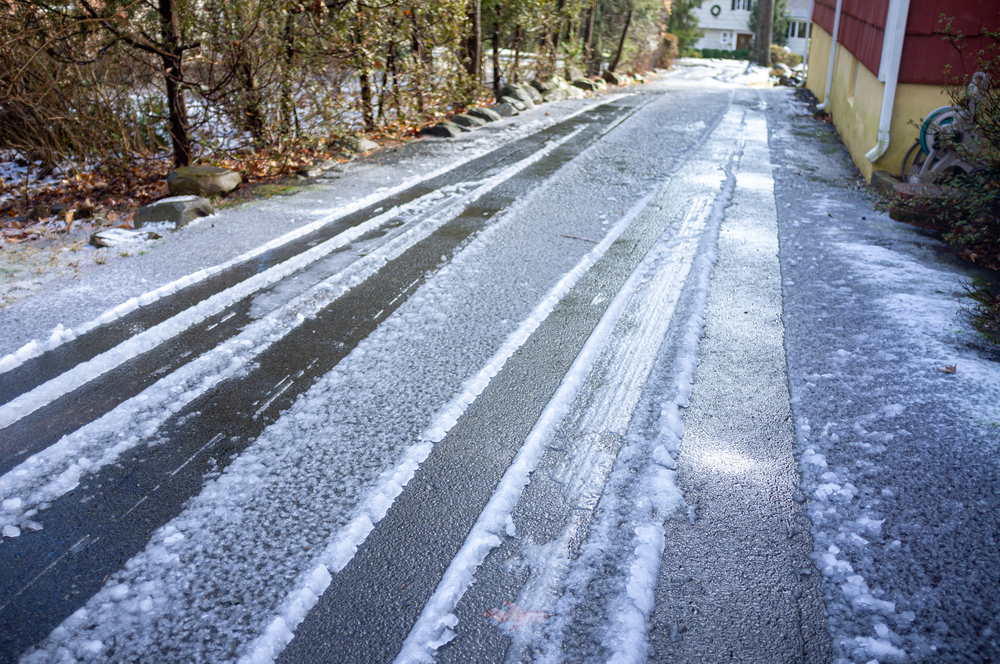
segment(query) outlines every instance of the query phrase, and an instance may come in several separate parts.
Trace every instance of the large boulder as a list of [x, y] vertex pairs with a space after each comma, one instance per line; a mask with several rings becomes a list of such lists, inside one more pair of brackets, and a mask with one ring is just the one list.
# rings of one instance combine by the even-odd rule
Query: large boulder
[[574, 65], [570, 65], [566, 67], [566, 78], [571, 81], [577, 79], [584, 77], [584, 73], [582, 69], [578, 66]]
[[435, 125], [426, 127], [421, 130], [420, 134], [427, 136], [447, 138], [451, 138], [459, 136], [463, 131], [459, 125], [448, 121], [442, 121]]
[[542, 98], [544, 102], [559, 101], [567, 98], [567, 91], [561, 88], [557, 87], [544, 93]]
[[[522, 103], [528, 109], [535, 107], [534, 97], [519, 85], [515, 84], [508, 84], [501, 88], [500, 93], [501, 101], [507, 101], [506, 97], [516, 99]], [[528, 86], [536, 95], [538, 92]]]
[[610, 71], [605, 71], [603, 75], [604, 80], [610, 85], [626, 85], [628, 81], [627, 76]]
[[602, 78], [598, 78], [593, 81], [597, 86], [598, 90], [602, 91], [607, 90], [608, 85], [606, 81]]
[[195, 196], [179, 196], [160, 200], [139, 209], [134, 216], [133, 223], [135, 230], [151, 224], [166, 223], [172, 223], [176, 229], [186, 225], [195, 219], [215, 214], [215, 210], [207, 199]]
[[97, 248], [134, 247], [153, 240], [162, 239], [160, 235], [154, 231], [150, 230], [141, 231], [117, 228], [112, 228], [99, 231], [90, 235], [90, 244]]
[[509, 117], [519, 115], [519, 110], [511, 103], [504, 102], [495, 105], [492, 110], [501, 117]]
[[541, 103], [542, 99], [541, 94], [532, 86], [526, 83], [520, 83], [516, 85], [518, 85], [530, 98], [535, 104]]
[[520, 99], [514, 97], [508, 96], [502, 96], [500, 99], [501, 103], [505, 103], [513, 106], [516, 110], [520, 111], [524, 111], [529, 107], [527, 103], [532, 103], [533, 107], [533, 102], [526, 102]]
[[467, 129], [475, 129], [485, 125], [487, 121], [481, 118], [467, 114], [459, 114], [451, 117], [451, 122]]
[[237, 188], [242, 182], [240, 175], [236, 171], [210, 166], [191, 166], [179, 168], [171, 172], [167, 178], [168, 189], [172, 196], [202, 196], [225, 195]]
[[480, 118], [488, 122], [494, 122], [502, 119], [500, 114], [496, 111], [489, 108], [481, 107], [473, 107], [467, 111], [467, 115]]
[[345, 136], [333, 142], [331, 145], [334, 149], [339, 149], [354, 153], [361, 154], [377, 149], [380, 145], [362, 136]]
[[544, 97], [546, 93], [551, 91], [560, 87], [558, 77], [553, 77], [545, 80], [535, 79], [530, 82], [530, 85]]
[[597, 91], [598, 89], [597, 84], [593, 81], [589, 79], [584, 78], [580, 78], [572, 81], [573, 86], [585, 91]]
[[568, 99], [581, 99], [586, 96], [584, 91], [579, 88], [574, 86], [569, 86], [565, 91]]

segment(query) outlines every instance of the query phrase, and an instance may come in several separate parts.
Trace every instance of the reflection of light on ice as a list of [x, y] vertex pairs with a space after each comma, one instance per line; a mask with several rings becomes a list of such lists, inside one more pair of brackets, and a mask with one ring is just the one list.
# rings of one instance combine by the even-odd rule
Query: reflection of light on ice
[[727, 474], [745, 474], [757, 465], [756, 461], [738, 453], [730, 451], [722, 451], [720, 450], [707, 453], [699, 456], [698, 460], [702, 465], [707, 466], [710, 470]]

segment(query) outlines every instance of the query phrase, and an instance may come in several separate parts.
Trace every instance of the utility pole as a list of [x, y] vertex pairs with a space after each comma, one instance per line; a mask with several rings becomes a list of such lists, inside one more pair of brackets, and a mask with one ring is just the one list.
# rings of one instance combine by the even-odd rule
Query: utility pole
[[753, 48], [751, 55], [751, 61], [759, 65], [770, 68], [770, 50], [773, 21], [774, 0], [758, 0], [758, 13], [756, 27], [756, 31]]

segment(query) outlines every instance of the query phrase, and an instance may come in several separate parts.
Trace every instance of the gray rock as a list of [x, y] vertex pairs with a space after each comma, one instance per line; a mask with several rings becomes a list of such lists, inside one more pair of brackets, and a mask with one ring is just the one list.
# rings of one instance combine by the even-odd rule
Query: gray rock
[[47, 205], [39, 203], [29, 211], [28, 218], [32, 220], [39, 220], [44, 219], [50, 216], [50, 211]]
[[582, 90], [589, 91], [595, 91], [598, 89], [597, 84], [593, 81], [589, 79], [584, 78], [580, 78], [572, 81], [572, 85]]
[[565, 91], [567, 98], [572, 99], [581, 99], [586, 96], [584, 91], [579, 88], [573, 86], [569, 86]]
[[303, 166], [298, 172], [298, 174], [308, 178], [316, 177], [329, 170], [334, 170], [339, 165], [337, 161], [333, 160], [323, 160], [314, 162], [310, 165]]
[[606, 71], [603, 76], [604, 80], [610, 85], [626, 85], [626, 76], [610, 71]]
[[544, 102], [548, 102], [564, 100], [568, 97], [567, 90], [557, 87], [544, 93], [542, 98]]
[[543, 99], [546, 93], [551, 91], [560, 87], [557, 81], [551, 78], [547, 80], [543, 80], [535, 79], [530, 82], [531, 86], [542, 95]]
[[501, 120], [501, 115], [494, 110], [484, 107], [473, 107], [467, 111], [467, 114], [471, 116], [480, 118], [488, 122], [493, 122]]
[[234, 171], [210, 166], [191, 166], [179, 168], [169, 174], [167, 178], [169, 192], [173, 196], [185, 196], [189, 195], [200, 196], [225, 195], [237, 188], [242, 182], [240, 175]]
[[380, 145], [362, 136], [345, 136], [332, 143], [331, 147], [359, 154], [368, 152], [377, 149]]
[[487, 122], [485, 119], [467, 114], [460, 114], [452, 117], [451, 122], [460, 126], [461, 127], [469, 129], [475, 129], [485, 125]]
[[133, 225], [137, 230], [148, 224], [168, 222], [173, 223], [175, 229], [186, 225], [197, 218], [215, 214], [215, 210], [207, 199], [193, 196], [178, 197], [163, 199], [141, 208], [136, 213], [133, 220]]
[[503, 103], [509, 104], [519, 111], [525, 111], [528, 107], [526, 103], [520, 99], [514, 97], [508, 96], [502, 96], [500, 100]]
[[603, 91], [607, 89], [608, 86], [606, 81], [602, 78], [598, 78], [594, 80], [599, 90]]
[[566, 67], [566, 76], [570, 81], [585, 77], [584, 76], [584, 72], [579, 66], [571, 65]]
[[[535, 105], [533, 96], [531, 95], [519, 85], [507, 85], [500, 89], [501, 101], [510, 101], [505, 97], [508, 97], [519, 100], [527, 109], [534, 108]], [[537, 92], [532, 88], [531, 89], [537, 96]]]
[[519, 115], [519, 110], [513, 105], [510, 103], [504, 102], [495, 105], [492, 110], [501, 117], [510, 117]]
[[112, 248], [117, 247], [132, 246], [157, 239], [161, 239], [162, 236], [153, 231], [139, 231], [116, 228], [103, 230], [90, 235], [90, 244], [98, 248]]
[[450, 138], [458, 136], [463, 132], [460, 126], [448, 121], [443, 121], [435, 125], [426, 127], [421, 130], [421, 135], [446, 138]]
[[534, 103], [541, 103], [542, 100], [541, 95], [534, 87], [526, 83], [520, 83], [519, 86], [530, 98]]

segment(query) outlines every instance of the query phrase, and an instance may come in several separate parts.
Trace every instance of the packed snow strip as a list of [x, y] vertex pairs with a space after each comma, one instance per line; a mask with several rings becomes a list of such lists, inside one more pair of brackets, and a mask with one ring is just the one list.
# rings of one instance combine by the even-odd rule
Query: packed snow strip
[[[697, 369], [699, 344], [703, 336], [720, 229], [736, 188], [750, 175], [767, 180], [758, 195], [773, 197], [773, 181], [768, 173], [741, 173], [744, 155], [751, 153], [767, 165], [767, 130], [763, 115], [748, 112], [743, 118], [739, 147], [728, 168], [729, 175], [716, 202], [706, 231], [707, 247], [692, 269], [694, 292], [693, 305], [682, 327], [683, 333], [675, 356], [672, 383], [664, 392], [673, 396], [662, 403], [659, 435], [650, 442], [642, 437], [630, 436], [622, 456], [627, 459], [645, 456], [646, 465], [634, 480], [629, 468], [613, 476], [608, 494], [615, 497], [631, 494], [632, 500], [626, 500], [617, 507], [624, 510], [625, 522], [633, 528], [632, 553], [621, 565], [628, 570], [623, 591], [612, 600], [610, 614], [613, 618], [604, 628], [604, 640], [612, 653], [609, 661], [618, 664], [639, 664], [647, 659], [649, 619], [654, 607], [654, 594], [665, 544], [663, 522], [677, 508], [684, 505], [682, 493], [676, 483], [675, 463], [683, 435], [683, 421], [680, 410], [689, 404]], [[596, 532], [606, 534], [612, 524], [603, 524]], [[610, 509], [602, 513], [602, 519], [609, 519], [616, 511]], [[594, 541], [597, 548], [610, 543]]]
[[[696, 232], [702, 252], [679, 267], [669, 260], [655, 268], [662, 273], [646, 297], [672, 290], [665, 283], [678, 268], [685, 278], [674, 287], [684, 287], [692, 293], [678, 324], [682, 334], [672, 357], [672, 370], [651, 377], [652, 363], [662, 352], [658, 346], [642, 379], [647, 399], [660, 400], [659, 431], [654, 437], [635, 429], [643, 423], [627, 422], [620, 430], [629, 429], [604, 485], [595, 521], [575, 561], [567, 550], [559, 556], [536, 557], [531, 574], [556, 579], [556, 584], [526, 585], [519, 596], [518, 605], [543, 609], [551, 615], [540, 634], [515, 634], [511, 657], [527, 648], [540, 653], [537, 662], [562, 662], [564, 634], [576, 618], [576, 609], [582, 605], [594, 610], [598, 604], [605, 604], [607, 620], [597, 627], [591, 641], [603, 648], [608, 662], [646, 662], [648, 621], [654, 606], [654, 591], [665, 544], [663, 521], [685, 503], [676, 482], [675, 459], [684, 432], [680, 409], [688, 404], [695, 376], [699, 344], [703, 331], [719, 230], [734, 191], [733, 168], [740, 158], [741, 146], [730, 159], [729, 174], [710, 209], [696, 213], [702, 218], [680, 237]], [[669, 298], [669, 316], [657, 326], [655, 338], [661, 342], [667, 332], [663, 328], [676, 314], [678, 292]], [[594, 590], [594, 577], [611, 569], [622, 581]], [[730, 112], [726, 126], [742, 131], [741, 112]], [[601, 417], [605, 407], [591, 408], [597, 411], [592, 419]], [[634, 402], [628, 410], [629, 420], [635, 411]], [[648, 303], [638, 308], [645, 311], [651, 307]]]
[[27, 459], [0, 478], [0, 497], [6, 509], [0, 510], [0, 527], [23, 525], [32, 528], [35, 524], [31, 520], [40, 508], [76, 487], [83, 475], [93, 473], [116, 460], [126, 451], [145, 440], [153, 439], [160, 425], [184, 407], [223, 381], [241, 375], [257, 356], [278, 340], [352, 289], [439, 227], [450, 215], [428, 219], [358, 260], [346, 269], [322, 282], [264, 318], [250, 325], [238, 335], [167, 376], [110, 412]]
[[[0, 358], [0, 374], [10, 371], [28, 360], [54, 349], [64, 343], [84, 334], [97, 327], [111, 322], [173, 293], [204, 280], [227, 269], [294, 241], [344, 217], [409, 189], [421, 183], [455, 170], [467, 163], [499, 148], [493, 145], [479, 150], [470, 150], [443, 167], [407, 179], [398, 185], [379, 189], [370, 194], [338, 208], [319, 219], [283, 235], [223, 263], [187, 275], [139, 296], [131, 298], [125, 302], [104, 312], [95, 319], [68, 330], [61, 324], [53, 329], [48, 339], [31, 341], [12, 353]], [[601, 105], [613, 102], [629, 95], [618, 94], [605, 97], [559, 119], [558, 122], [563, 122], [588, 112]], [[533, 129], [538, 132], [547, 125], [543, 122]], [[394, 209], [397, 216], [401, 210]], [[391, 209], [386, 215], [393, 214]]]
[[[473, 200], [501, 182], [502, 173], [484, 183], [468, 196], [419, 223], [290, 302], [280, 309], [248, 327], [237, 336], [159, 381], [112, 411], [39, 453], [33, 455], [0, 478], [0, 499], [19, 499], [18, 509], [0, 511], [0, 526], [26, 523], [30, 526], [38, 508], [75, 488], [84, 474], [96, 472], [142, 441], [151, 438], [166, 419], [219, 383], [240, 374], [267, 347], [359, 284], [459, 213]], [[546, 155], [582, 129], [544, 148]], [[531, 165], [520, 162], [510, 169]]]
[[[497, 487], [460, 550], [452, 561], [404, 643], [401, 651], [394, 661], [398, 664], [433, 661], [435, 651], [454, 637], [453, 627], [457, 625], [457, 618], [452, 612], [474, 579], [474, 573], [490, 551], [501, 543], [511, 515], [531, 472], [535, 469], [548, 442], [556, 428], [569, 411], [586, 378], [603, 351], [613, 330], [641, 280], [644, 271], [637, 269], [615, 297], [560, 384], [559, 388], [545, 409]], [[655, 188], [629, 210], [622, 221], [631, 223], [648, 205], [658, 192]]]
[[[326, 256], [368, 232], [378, 228], [400, 214], [400, 210], [392, 209], [350, 229], [319, 245], [205, 300], [177, 315], [129, 339], [115, 347], [43, 384], [0, 407], [0, 430], [90, 381], [166, 341], [253, 293], [284, 278]], [[583, 131], [582, 126], [555, 141], [551, 141], [530, 156], [508, 167], [481, 183], [466, 183], [474, 188], [470, 192], [462, 195], [444, 211], [438, 213], [435, 227], [464, 210], [467, 206], [499, 185], [535, 163]], [[441, 197], [440, 192], [434, 192], [405, 207], [416, 209]], [[413, 244], [430, 233], [414, 238]]]
[[[329, 374], [319, 381], [271, 426], [176, 518], [153, 536], [147, 550], [133, 558], [106, 588], [87, 603], [86, 614], [66, 621], [34, 656], [42, 661], [64, 648], [80, 653], [87, 642], [116, 640], [119, 652], [142, 652], [168, 631], [176, 652], [243, 652], [250, 639], [268, 630], [263, 618], [280, 606], [287, 579], [301, 578], [302, 571], [313, 571], [316, 554], [303, 551], [301, 541], [308, 540], [312, 550], [337, 538], [348, 525], [360, 527], [359, 542], [371, 524], [348, 521], [371, 486], [383, 482], [392, 472], [369, 477], [370, 470], [398, 458], [409, 440], [419, 440], [421, 430], [410, 423], [431, 421], [434, 410], [447, 400], [434, 395], [441, 380], [449, 398], [461, 392], [460, 375], [473, 375], [506, 339], [505, 331], [476, 364], [456, 372], [452, 360], [457, 356], [479, 357], [467, 338], [441, 358], [434, 355], [440, 339], [430, 340], [445, 318], [445, 303], [462, 301], [460, 286], [481, 269], [483, 257], [507, 242], [494, 230], [502, 226], [516, 234], [517, 223], [507, 215], [473, 240]], [[430, 384], [432, 389], [415, 400], [424, 412], [416, 412], [406, 400], [394, 424], [385, 417], [385, 406], [375, 406], [362, 430], [353, 427], [359, 409], [350, 394], [370, 394], [362, 403], [377, 402], [401, 372], [383, 373], [401, 362], [417, 374], [429, 371], [415, 386], [401, 380], [408, 401]], [[302, 591], [290, 598], [292, 616], [311, 603], [324, 576], [320, 573], [297, 585]], [[237, 607], [221, 600], [256, 584], [259, 590]], [[412, 369], [414, 360], [452, 366], [444, 375], [434, 376], [429, 363], [424, 369]], [[394, 352], [419, 340], [427, 347], [415, 357]], [[526, 212], [538, 198], [532, 194], [519, 200], [510, 211]], [[537, 303], [534, 289], [523, 292], [525, 313]], [[207, 619], [219, 627], [208, 643], [202, 640]], [[548, 285], [564, 276], [562, 269], [541, 280]], [[262, 569], [242, 562], [268, 560], [272, 563]], [[279, 526], [285, 537], [274, 539], [268, 535]], [[492, 249], [485, 252], [482, 240], [492, 238]], [[280, 623], [273, 624], [271, 635], [281, 634]], [[346, 558], [329, 566], [334, 570], [346, 563]], [[209, 593], [208, 605], [196, 589]], [[183, 574], [184, 586], [174, 583]], [[307, 494], [310, 487], [323, 495]]]
[[[626, 431], [659, 352], [693, 265], [713, 209], [706, 198], [698, 198], [675, 229], [668, 230], [636, 270], [637, 284], [626, 311], [595, 371], [600, 371], [599, 389], [593, 394], [580, 393], [576, 402], [588, 404], [563, 430], [582, 432], [571, 440], [559, 440], [558, 447], [566, 449], [565, 460], [546, 472], [562, 487], [562, 500], [571, 505], [587, 504], [589, 497], [603, 495], [606, 481], [615, 464], [615, 455], [608, 449], [607, 438]], [[519, 593], [517, 606], [543, 612], [549, 616], [541, 630], [524, 630], [510, 634], [515, 643], [510, 652], [514, 660], [529, 647], [540, 662], [561, 661], [562, 632], [569, 626], [569, 606], [565, 600], [566, 574], [574, 568], [573, 542], [579, 540], [581, 523], [570, 517], [557, 539], [540, 546], [521, 547], [532, 574]], [[680, 495], [672, 483], [667, 487], [647, 486], [649, 496], [660, 496], [672, 509]], [[607, 553], [613, 549], [610, 541], [603, 538], [598, 548]], [[633, 630], [621, 637], [623, 642], [637, 644]], [[541, 642], [535, 641], [538, 633], [547, 637]], [[670, 512], [664, 505], [658, 513], [665, 514]]]
[[[511, 516], [531, 473], [536, 467], [551, 436], [569, 411], [581, 388], [583, 380], [590, 374], [608, 342], [613, 331], [641, 280], [638, 268], [615, 297], [528, 437], [481, 514], [461, 549], [452, 562], [404, 643], [396, 662], [420, 662], [433, 661], [437, 649], [452, 639], [458, 619], [452, 612], [474, 580], [474, 574], [490, 551], [501, 543], [504, 533], [510, 533]], [[719, 114], [692, 145], [679, 156], [664, 176], [669, 179], [705, 143], [726, 116], [733, 97], [731, 92], [726, 110]], [[638, 216], [669, 180], [665, 180], [629, 211], [627, 218]]]
[[[249, 653], [240, 660], [241, 664], [261, 664], [274, 661], [294, 635], [294, 631], [309, 610], [301, 608], [307, 604], [310, 609], [330, 584], [330, 572], [337, 573], [345, 567], [378, 522], [385, 516], [392, 504], [432, 450], [433, 444], [441, 441], [509, 359], [524, 343], [579, 280], [603, 255], [633, 221], [638, 212], [633, 211], [612, 227], [605, 238], [580, 260], [574, 268], [559, 280], [480, 371], [465, 382], [460, 392], [435, 415], [423, 433], [421, 442], [411, 447], [397, 466], [384, 474], [379, 486], [374, 489], [351, 522], [343, 528], [321, 557], [321, 562], [302, 577], [283, 603], [278, 615], [251, 646]], [[498, 226], [486, 230], [480, 240], [487, 241]], [[651, 195], [646, 195], [636, 207], [647, 205]]]

